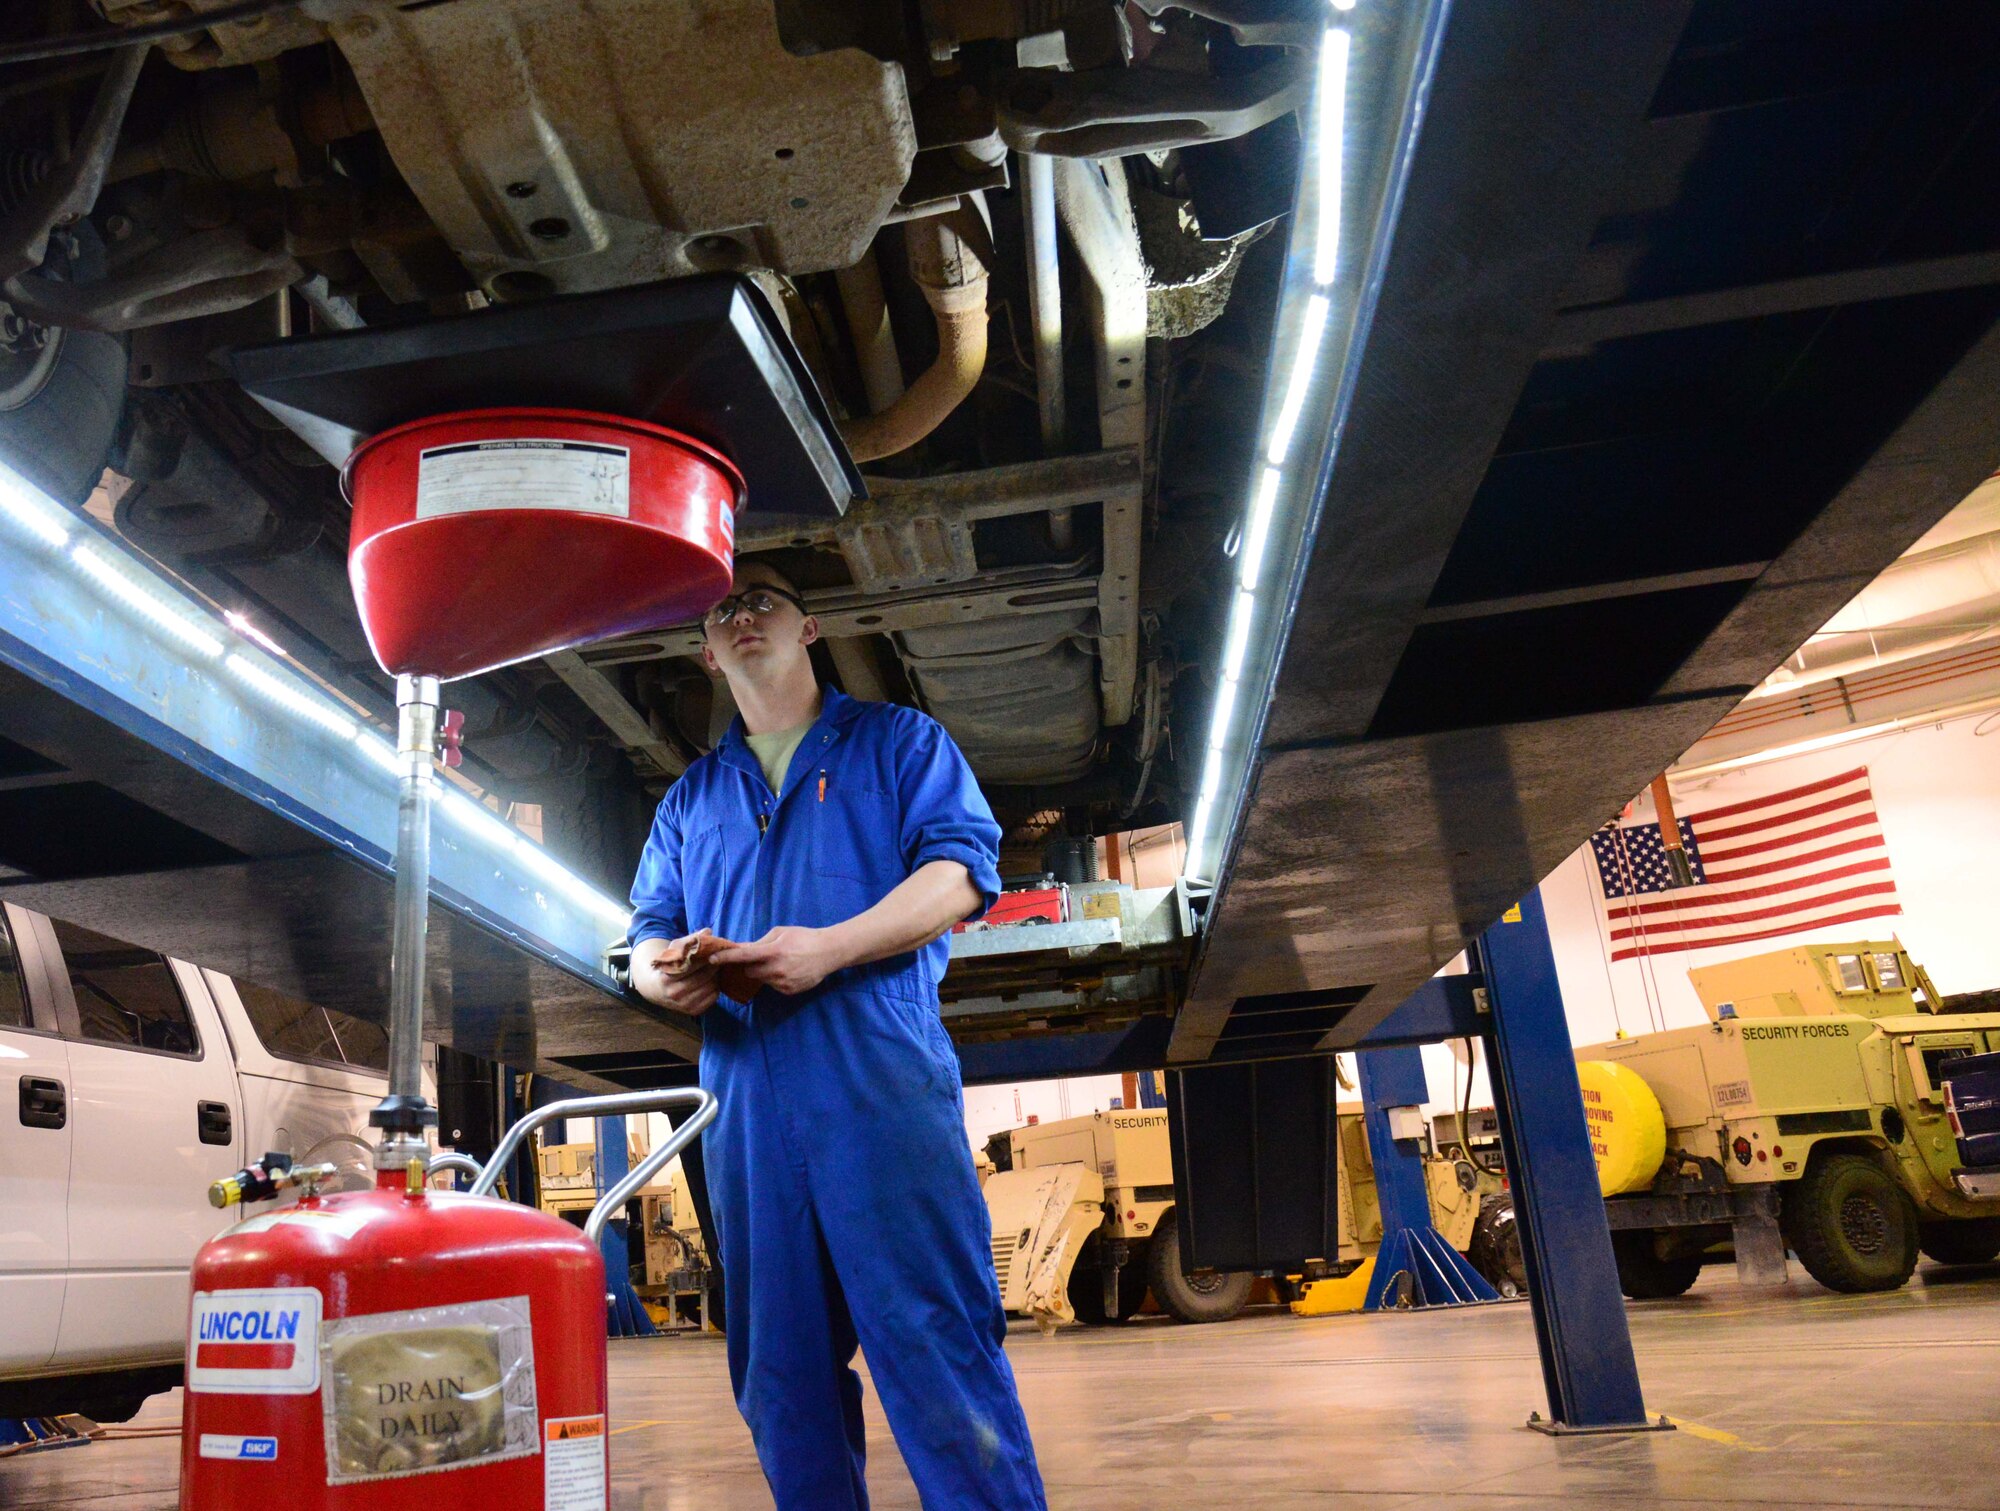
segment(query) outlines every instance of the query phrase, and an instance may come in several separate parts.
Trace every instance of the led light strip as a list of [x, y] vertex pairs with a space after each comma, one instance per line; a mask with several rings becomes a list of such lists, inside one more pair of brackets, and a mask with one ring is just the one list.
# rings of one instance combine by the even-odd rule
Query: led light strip
[[[1194, 814], [1187, 826], [1183, 877], [1192, 882], [1212, 883], [1225, 837], [1213, 832], [1225, 765], [1256, 710], [1240, 694], [1255, 641], [1266, 550], [1288, 476], [1286, 471], [1299, 423], [1321, 370], [1340, 262], [1346, 99], [1353, 40], [1346, 29], [1333, 25], [1324, 31], [1301, 200], [1311, 191], [1318, 199], [1311, 246], [1312, 285], [1297, 316], [1289, 368], [1281, 389], [1274, 381], [1267, 393], [1283, 394], [1268, 427], [1237, 554], [1237, 590], [1232, 598]], [[1334, 11], [1352, 10], [1356, 0], [1331, 0]], [[1267, 636], [1279, 621], [1275, 614], [1264, 617]]]
[[[0, 466], [0, 519], [98, 588], [105, 599], [233, 678], [269, 709], [351, 744], [359, 756], [390, 776], [401, 776], [401, 760], [392, 742], [347, 713], [283, 663], [284, 649], [240, 614], [230, 610], [219, 618], [116, 547], [77, 525], [72, 515], [20, 478]], [[530, 869], [540, 885], [562, 892], [569, 901], [587, 907], [621, 931], [629, 921], [629, 910], [570, 870], [482, 804], [458, 789], [447, 789], [440, 807], [457, 828]], [[231, 649], [231, 639], [239, 635], [260, 650]]]

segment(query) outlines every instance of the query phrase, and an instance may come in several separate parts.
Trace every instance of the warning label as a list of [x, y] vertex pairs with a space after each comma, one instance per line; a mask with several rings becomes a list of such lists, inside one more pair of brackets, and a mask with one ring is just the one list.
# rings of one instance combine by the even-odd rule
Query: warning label
[[592, 1416], [549, 1420], [545, 1423], [546, 1439], [544, 1450], [545, 1480], [544, 1511], [605, 1511], [607, 1500], [607, 1436], [605, 1416]]
[[1600, 1167], [1609, 1156], [1608, 1129], [1617, 1122], [1612, 1108], [1603, 1105], [1604, 1099], [1601, 1090], [1591, 1086], [1583, 1086], [1582, 1090], [1588, 1132], [1590, 1136], [1593, 1153]]
[[416, 517], [422, 519], [486, 510], [558, 510], [629, 518], [630, 454], [628, 448], [564, 440], [523, 438], [469, 443], [426, 449], [419, 456]]

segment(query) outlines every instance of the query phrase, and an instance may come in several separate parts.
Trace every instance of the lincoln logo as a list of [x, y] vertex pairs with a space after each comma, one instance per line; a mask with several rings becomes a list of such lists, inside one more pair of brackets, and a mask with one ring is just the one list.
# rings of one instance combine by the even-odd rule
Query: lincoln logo
[[301, 1315], [297, 1309], [276, 1311], [258, 1309], [211, 1312], [201, 1318], [199, 1341], [296, 1341]]
[[277, 1309], [248, 1308], [213, 1311], [200, 1316], [196, 1362], [197, 1368], [285, 1370], [293, 1364], [302, 1315], [297, 1308]]

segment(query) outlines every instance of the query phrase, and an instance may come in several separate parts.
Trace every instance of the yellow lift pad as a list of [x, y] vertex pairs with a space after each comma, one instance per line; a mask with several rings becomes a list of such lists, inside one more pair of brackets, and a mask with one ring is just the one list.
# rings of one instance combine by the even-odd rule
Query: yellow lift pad
[[1354, 1312], [1362, 1309], [1375, 1265], [1375, 1258], [1371, 1254], [1361, 1265], [1344, 1277], [1316, 1281], [1306, 1286], [1300, 1299], [1291, 1303], [1291, 1309], [1297, 1316], [1315, 1316]]

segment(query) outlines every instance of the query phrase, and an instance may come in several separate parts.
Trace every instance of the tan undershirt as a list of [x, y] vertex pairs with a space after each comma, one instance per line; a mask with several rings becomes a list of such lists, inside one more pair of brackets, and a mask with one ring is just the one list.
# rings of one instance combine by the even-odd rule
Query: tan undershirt
[[794, 754], [817, 719], [783, 730], [759, 734], [744, 734], [745, 742], [759, 761], [774, 795], [781, 794], [782, 784]]

